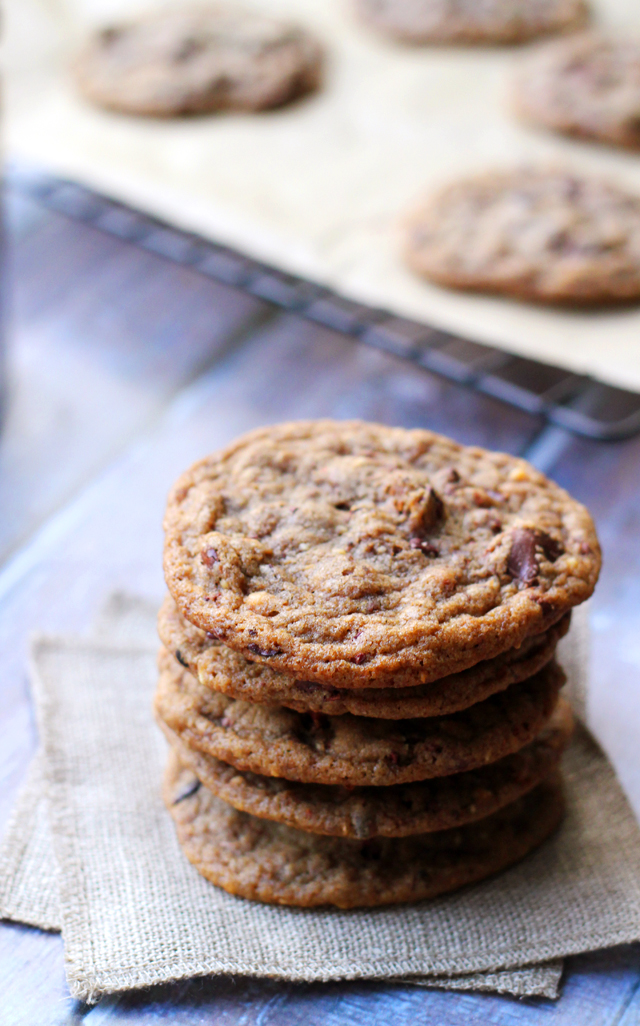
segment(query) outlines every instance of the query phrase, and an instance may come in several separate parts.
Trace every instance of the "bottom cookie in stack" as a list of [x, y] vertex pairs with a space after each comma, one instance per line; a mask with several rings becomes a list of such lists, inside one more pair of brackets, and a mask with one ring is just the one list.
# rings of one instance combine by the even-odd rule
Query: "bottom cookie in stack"
[[557, 696], [564, 677], [554, 661], [533, 677], [454, 715], [402, 721], [371, 720], [348, 715], [331, 718], [235, 700], [202, 685], [165, 650], [160, 655], [160, 681], [156, 698], [157, 718], [172, 747], [164, 794], [185, 854], [205, 877], [234, 894], [267, 902], [305, 906], [332, 904], [341, 907], [372, 906], [431, 897], [480, 880], [518, 861], [547, 837], [562, 817], [562, 801], [557, 769], [573, 728], [569, 705]]
[[559, 823], [564, 809], [559, 774], [554, 773], [522, 797], [482, 820], [457, 828], [399, 838], [378, 837], [365, 841], [315, 834], [236, 810], [203, 786], [196, 775], [172, 751], [165, 777], [165, 800], [176, 825], [178, 840], [185, 854], [203, 876], [232, 894], [268, 903], [306, 907], [332, 905], [342, 908], [369, 907], [431, 898], [481, 880], [517, 862], [545, 840]]

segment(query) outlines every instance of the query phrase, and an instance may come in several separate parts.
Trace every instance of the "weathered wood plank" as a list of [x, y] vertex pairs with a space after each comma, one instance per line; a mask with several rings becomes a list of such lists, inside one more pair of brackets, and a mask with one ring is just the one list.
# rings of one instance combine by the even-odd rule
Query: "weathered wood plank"
[[591, 603], [592, 615], [592, 676], [590, 684], [590, 714], [599, 736], [612, 758], [636, 811], [640, 816], [640, 751], [638, 747], [638, 725], [640, 721], [640, 553], [640, 439], [636, 438], [620, 443], [599, 445], [567, 434], [564, 444], [551, 464], [550, 473], [559, 483], [588, 505], [594, 515], [603, 549], [603, 567], [601, 578]]
[[[408, 986], [355, 983], [299, 986], [247, 980], [205, 980], [123, 997], [116, 1001], [103, 1003], [85, 1017], [86, 1026], [99, 1026], [103, 1023], [146, 1025], [165, 1023], [185, 1025], [213, 1021], [218, 1026], [354, 1026], [385, 1026], [389, 1023], [400, 1026], [505, 1026], [614, 1026], [621, 1014], [630, 1015], [640, 979], [637, 950], [624, 949], [613, 955], [609, 953], [573, 959], [562, 999], [557, 1003], [541, 1000], [518, 1001], [493, 995], [457, 994]], [[638, 1021], [631, 1018], [628, 1026]]]
[[0, 927], [0, 1022], [5, 1026], [55, 1026], [74, 1023], [72, 1015], [77, 1005], [69, 996], [64, 974], [62, 941], [59, 935], [50, 934], [18, 925], [2, 923]]
[[29, 216], [21, 200], [20, 218], [25, 228], [8, 249], [9, 273], [14, 283], [7, 355], [8, 402], [0, 445], [0, 558], [5, 556], [93, 475], [112, 460], [124, 445], [151, 422], [171, 396], [216, 358], [260, 317], [270, 312], [264, 304], [91, 228], [50, 212], [39, 218], [37, 209]]

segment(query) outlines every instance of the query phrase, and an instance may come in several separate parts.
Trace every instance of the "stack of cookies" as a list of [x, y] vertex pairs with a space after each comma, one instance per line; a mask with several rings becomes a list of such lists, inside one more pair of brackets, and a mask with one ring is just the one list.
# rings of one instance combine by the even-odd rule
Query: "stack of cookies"
[[170, 593], [160, 611], [160, 678], [154, 708], [171, 747], [164, 792], [184, 853], [205, 877], [235, 895], [285, 905], [371, 906], [431, 897], [490, 876], [524, 857], [553, 831], [563, 815], [558, 764], [572, 730], [570, 707], [558, 696], [565, 677], [553, 656], [569, 625], [570, 609], [592, 594], [601, 556], [593, 524], [585, 508], [520, 458], [459, 445], [431, 432], [355, 422], [314, 421], [259, 429], [195, 465], [177, 481], [166, 515], [165, 575]]

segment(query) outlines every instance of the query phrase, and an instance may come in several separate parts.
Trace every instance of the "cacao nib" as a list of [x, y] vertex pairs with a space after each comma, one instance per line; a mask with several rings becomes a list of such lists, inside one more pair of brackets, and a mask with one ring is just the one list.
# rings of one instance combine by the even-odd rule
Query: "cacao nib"
[[215, 563], [219, 562], [217, 551], [212, 547], [210, 547], [203, 551], [201, 555], [201, 561], [208, 567], [212, 567]]
[[199, 790], [202, 785], [200, 781], [196, 779], [196, 782], [192, 785], [174, 800], [172, 804], [175, 805], [192, 796]]
[[536, 542], [543, 552], [549, 562], [555, 562], [564, 551], [562, 545], [553, 538], [544, 532], [540, 531], [536, 533]]
[[185, 668], [188, 669], [189, 665], [182, 655], [181, 651], [178, 648], [175, 652], [175, 657], [180, 664]]
[[251, 644], [247, 646], [247, 651], [254, 655], [256, 655], [265, 658], [272, 658], [281, 655], [283, 650], [279, 649], [270, 650], [262, 648], [256, 644]]

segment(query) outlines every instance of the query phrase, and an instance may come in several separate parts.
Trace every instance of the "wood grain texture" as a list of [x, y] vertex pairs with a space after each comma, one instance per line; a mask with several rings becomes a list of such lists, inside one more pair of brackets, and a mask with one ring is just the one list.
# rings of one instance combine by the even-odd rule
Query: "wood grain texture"
[[7, 207], [22, 231], [8, 249], [8, 273], [11, 281], [10, 342], [7, 355], [7, 407], [0, 449], [0, 558], [5, 557], [80, 487], [88, 477], [104, 467], [155, 418], [171, 396], [200, 373], [253, 324], [271, 313], [266, 306], [253, 298], [178, 267], [159, 256], [144, 251], [74, 222], [20, 200], [13, 211], [11, 197]]
[[590, 685], [590, 719], [597, 726], [599, 738], [614, 761], [637, 815], [640, 816], [640, 756], [638, 750], [638, 733], [640, 721], [640, 439], [636, 438], [613, 445], [595, 445], [583, 439], [567, 435], [551, 469], [552, 476], [578, 498], [587, 503], [595, 519], [603, 550], [603, 567], [599, 585], [591, 602], [592, 644], [592, 673]]
[[[633, 780], [640, 761], [630, 741], [640, 716], [632, 685], [636, 662], [619, 653], [614, 627], [621, 621], [633, 641], [631, 599], [636, 600], [640, 546], [638, 457], [640, 442], [603, 446], [542, 428], [539, 419], [445, 382], [389, 356], [291, 315], [271, 315], [230, 289], [214, 286], [197, 275], [74, 222], [32, 211], [24, 214], [13, 263], [20, 286], [11, 353], [14, 364], [28, 334], [34, 352], [50, 359], [46, 376], [34, 373], [28, 362], [16, 380], [15, 402], [25, 415], [9, 417], [3, 444], [26, 453], [21, 500], [28, 541], [0, 570], [0, 765], [5, 783], [0, 793], [0, 825], [5, 819], [36, 742], [25, 672], [27, 636], [34, 629], [83, 632], [111, 588], [126, 587], [158, 600], [162, 594], [160, 521], [166, 492], [174, 477], [193, 460], [252, 426], [288, 418], [319, 416], [361, 417], [410, 426], [427, 426], [466, 441], [530, 455], [595, 509], [605, 544], [606, 573], [597, 606], [598, 638], [620, 676], [607, 730], [629, 735], [620, 770]], [[604, 1026], [637, 1022], [640, 959], [636, 949], [572, 960], [563, 998], [556, 1004], [468, 994], [458, 995], [407, 986], [356, 984], [302, 987], [247, 980], [200, 981], [108, 1001], [90, 1010], [71, 1003], [64, 985], [61, 938], [18, 926], [0, 925], [0, 1022], [9, 1026], [91, 1023], [245, 1024], [249, 1026], [394, 1024]], [[0, 461], [0, 489], [11, 490], [7, 466]], [[66, 460], [73, 467], [62, 487], [57, 476]], [[32, 413], [41, 404], [39, 427], [29, 436]], [[70, 412], [64, 427], [55, 414], [66, 403]], [[55, 358], [57, 353], [72, 354], [67, 364]]]

